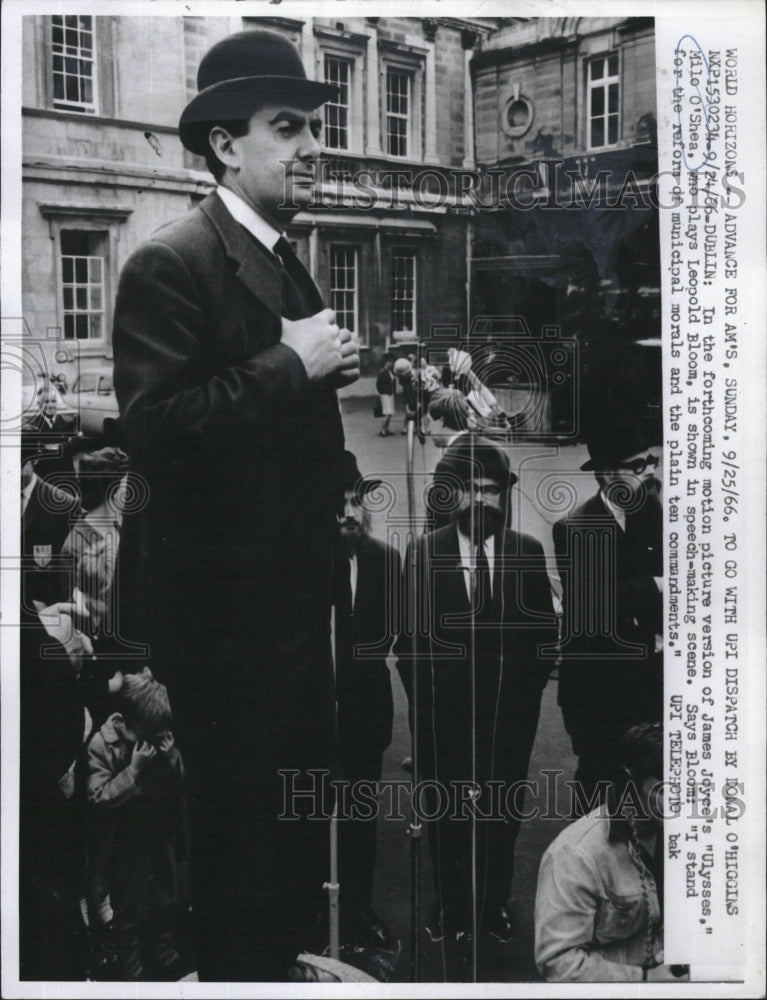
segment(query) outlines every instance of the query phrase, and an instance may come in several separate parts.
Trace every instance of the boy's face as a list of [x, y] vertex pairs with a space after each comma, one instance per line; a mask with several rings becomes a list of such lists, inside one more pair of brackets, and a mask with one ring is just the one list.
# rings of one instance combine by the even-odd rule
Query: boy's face
[[167, 729], [160, 730], [155, 732], [140, 725], [136, 724], [132, 727], [128, 725], [122, 717], [115, 721], [115, 727], [126, 742], [135, 744], [141, 742], [146, 742], [156, 747], [168, 733]]

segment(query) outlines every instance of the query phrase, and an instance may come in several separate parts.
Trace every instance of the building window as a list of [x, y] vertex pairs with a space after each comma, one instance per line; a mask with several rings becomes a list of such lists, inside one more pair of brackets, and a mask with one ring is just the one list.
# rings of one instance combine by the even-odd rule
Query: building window
[[330, 262], [330, 304], [335, 313], [338, 326], [358, 333], [358, 251], [355, 247], [335, 245], [331, 247]]
[[325, 82], [339, 88], [339, 95], [325, 103], [325, 144], [328, 149], [346, 150], [350, 148], [349, 134], [350, 126], [350, 102], [352, 66], [350, 61], [327, 55], [324, 60], [325, 66]]
[[388, 67], [386, 73], [386, 150], [390, 155], [398, 157], [407, 157], [410, 131], [411, 97], [411, 74], [398, 68]]
[[392, 254], [392, 338], [406, 339], [403, 335], [407, 334], [411, 335], [411, 339], [415, 337], [416, 260], [415, 252], [404, 250], [395, 250]]
[[62, 230], [60, 236], [61, 258], [61, 294], [63, 310], [63, 339], [70, 341], [97, 341], [105, 338], [105, 312], [106, 251], [108, 236], [106, 232], [74, 230]]
[[70, 15], [53, 15], [51, 19], [51, 47], [54, 108], [91, 113], [96, 112], [96, 73], [94, 20], [92, 16]]
[[588, 66], [588, 98], [589, 148], [597, 148], [617, 144], [620, 130], [619, 55], [615, 53], [592, 60]]

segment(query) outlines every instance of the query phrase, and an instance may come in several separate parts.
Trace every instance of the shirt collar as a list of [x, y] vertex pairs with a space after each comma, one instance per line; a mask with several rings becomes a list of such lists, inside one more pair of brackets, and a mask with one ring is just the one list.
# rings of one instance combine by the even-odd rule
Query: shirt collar
[[626, 511], [611, 502], [604, 490], [600, 490], [600, 494], [602, 501], [606, 508], [614, 517], [622, 531], [626, 531]]
[[265, 246], [268, 250], [273, 251], [275, 245], [283, 234], [276, 230], [260, 215], [237, 194], [220, 184], [217, 189], [218, 194], [227, 209], [236, 221], [240, 223], [253, 237]]
[[[465, 534], [457, 527], [459, 550], [462, 562], [466, 564], [470, 563], [475, 546], [473, 546], [469, 536]], [[494, 556], [495, 546], [495, 538], [492, 533], [484, 542], [483, 548], [488, 560]]]

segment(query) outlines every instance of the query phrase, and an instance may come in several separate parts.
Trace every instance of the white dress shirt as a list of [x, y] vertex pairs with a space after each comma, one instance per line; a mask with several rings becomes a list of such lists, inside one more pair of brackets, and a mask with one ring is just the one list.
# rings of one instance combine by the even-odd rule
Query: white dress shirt
[[[471, 584], [471, 574], [476, 568], [476, 554], [478, 549], [478, 545], [473, 545], [469, 537], [459, 530], [457, 530], [460, 557], [467, 594], [470, 600], [472, 595]], [[484, 552], [487, 559], [489, 570], [491, 594], [492, 594], [494, 571], [495, 539], [493, 534], [484, 540]]]
[[622, 508], [611, 502], [604, 490], [600, 490], [600, 497], [607, 510], [613, 515], [621, 530], [625, 533], [626, 529], [626, 512]]
[[355, 604], [358, 574], [358, 562], [356, 554], [349, 556], [350, 570], [351, 604], [351, 608], [353, 609]]
[[274, 253], [274, 246], [283, 235], [272, 226], [238, 195], [220, 184], [217, 189], [218, 194], [227, 209], [236, 221], [242, 225], [262, 244], [270, 251]]

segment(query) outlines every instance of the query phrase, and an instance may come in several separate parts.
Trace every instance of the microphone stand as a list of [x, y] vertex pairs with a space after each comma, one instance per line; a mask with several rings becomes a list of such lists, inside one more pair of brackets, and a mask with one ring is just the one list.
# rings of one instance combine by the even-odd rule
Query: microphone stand
[[[420, 982], [420, 847], [423, 831], [416, 808], [415, 790], [418, 786], [419, 772], [418, 717], [418, 683], [417, 652], [419, 615], [417, 607], [412, 620], [412, 668], [410, 697], [412, 728], [412, 780], [411, 815], [408, 831], [411, 847], [411, 977], [413, 982]], [[412, 600], [416, 602], [418, 593], [418, 576], [414, 474], [414, 447], [418, 410], [417, 406], [414, 411], [407, 408], [407, 442], [406, 473], [411, 560], [407, 570], [410, 574], [409, 589]]]
[[[470, 681], [471, 741], [471, 772], [472, 788], [476, 788], [476, 624], [478, 596], [476, 561], [478, 554], [478, 545], [472, 560], [472, 571], [470, 575], [470, 604], [472, 611], [470, 651]], [[478, 939], [477, 900], [477, 838], [476, 809], [471, 810], [471, 849], [472, 933], [472, 982], [477, 983], [477, 957]], [[470, 482], [470, 537], [473, 546], [477, 536], [475, 520], [475, 433], [470, 431]], [[488, 595], [482, 595], [484, 600], [488, 600]], [[484, 545], [484, 539], [479, 543]]]
[[[330, 821], [330, 879], [322, 885], [328, 893], [329, 917], [329, 949], [331, 958], [338, 961], [340, 955], [339, 910], [339, 895], [340, 887], [338, 879], [338, 801], [336, 793], [334, 797], [333, 810]], [[333, 664], [334, 679], [337, 680], [337, 647], [336, 608], [334, 603], [331, 607], [331, 648]], [[337, 732], [337, 707], [334, 712], [336, 730]]]

